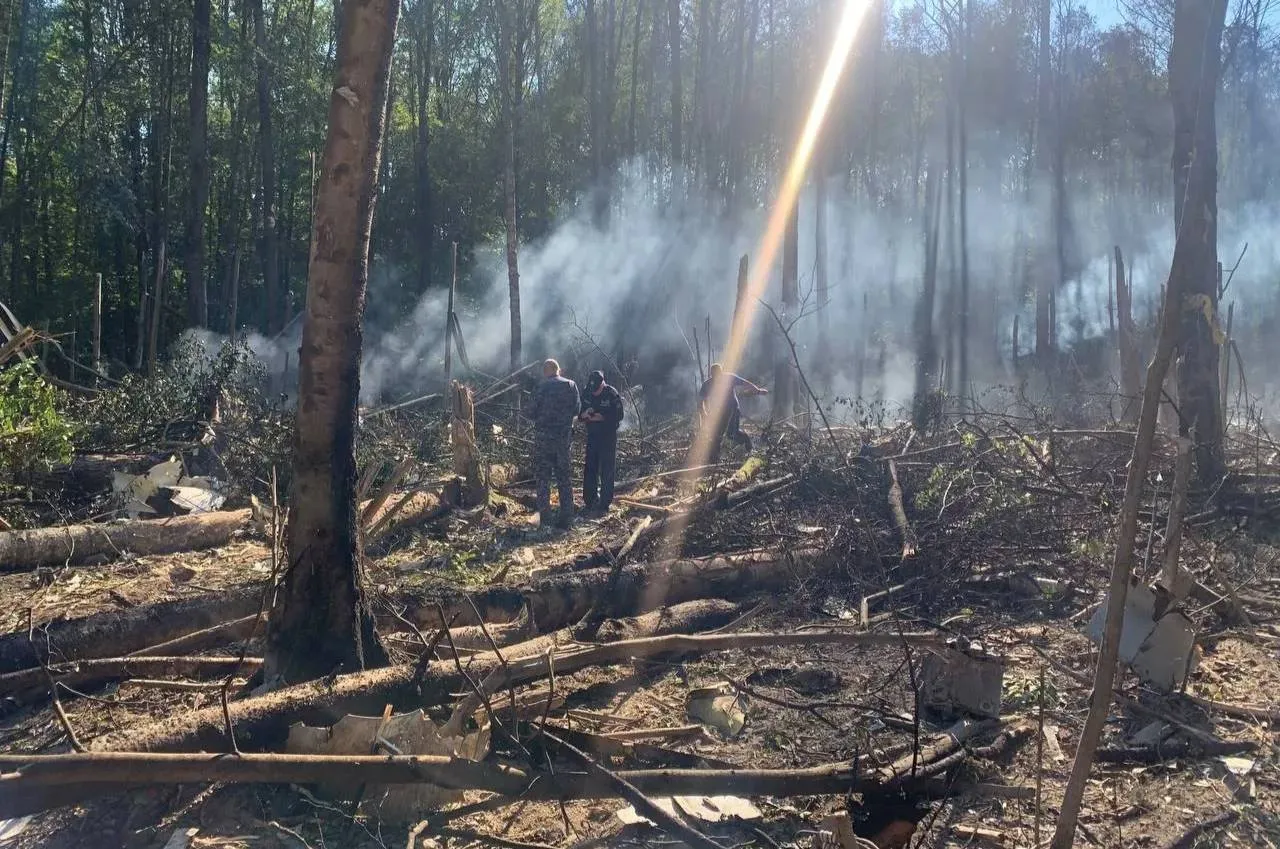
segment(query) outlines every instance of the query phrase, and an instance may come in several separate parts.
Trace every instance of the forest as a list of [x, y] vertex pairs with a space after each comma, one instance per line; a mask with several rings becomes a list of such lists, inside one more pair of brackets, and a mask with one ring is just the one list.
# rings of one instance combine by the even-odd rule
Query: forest
[[[425, 341], [440, 331], [456, 242], [458, 286], [471, 355], [492, 365], [518, 353], [567, 356], [585, 329], [656, 391], [687, 346], [676, 331], [711, 316], [720, 337], [727, 328], [739, 256], [751, 250], [785, 165], [812, 87], [839, 4], [774, 0], [579, 3], [424, 0], [405, 5], [393, 58], [371, 255], [364, 379], [367, 402], [427, 391], [443, 352]], [[1167, 59], [1172, 31], [1172, 0], [1124, 0], [1122, 21], [1101, 29], [1087, 5], [1073, 0], [875, 4], [839, 86], [800, 202], [798, 268], [807, 314], [820, 301], [850, 331], [839, 349], [821, 348], [840, 395], [909, 396], [917, 342], [913, 314], [926, 270], [926, 230], [937, 230], [935, 336], [950, 387], [1008, 380], [1019, 354], [1086, 348], [1116, 328], [1107, 271], [1115, 245], [1126, 252], [1137, 321], [1153, 323], [1173, 239]], [[3, 131], [0, 142], [0, 298], [23, 322], [56, 335], [79, 362], [89, 362], [97, 275], [102, 284], [102, 356], [112, 370], [151, 368], [186, 330], [204, 328], [222, 336], [257, 332], [257, 353], [283, 374], [297, 343], [328, 87], [337, 50], [334, 8], [320, 1], [234, 4], [15, 2], [3, 10]], [[1245, 344], [1275, 314], [1270, 289], [1278, 266], [1266, 235], [1274, 223], [1276, 103], [1280, 82], [1270, 1], [1233, 3], [1225, 29], [1218, 114], [1222, 251], [1229, 261], [1252, 244], [1236, 276]], [[510, 338], [508, 282], [524, 291], [522, 333]]]
[[1279, 316], [1280, 3], [1271, 0], [192, 0], [0, 0], [0, 692], [0, 847], [196, 847], [857, 849], [1277, 846], [1280, 835], [1280, 467], [1274, 325]]

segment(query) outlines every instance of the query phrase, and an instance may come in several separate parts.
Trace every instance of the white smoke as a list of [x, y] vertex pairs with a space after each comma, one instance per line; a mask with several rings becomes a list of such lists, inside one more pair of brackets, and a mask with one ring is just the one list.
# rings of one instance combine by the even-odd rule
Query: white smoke
[[[519, 257], [524, 363], [552, 355], [569, 364], [573, 378], [616, 363], [645, 384], [646, 397], [664, 411], [689, 407], [698, 369], [688, 346], [710, 316], [715, 354], [722, 350], [734, 307], [739, 256], [755, 261], [766, 212], [759, 207], [727, 215], [700, 198], [672, 203], [633, 167], [614, 186], [607, 222], [593, 223], [587, 197], [568, 210], [546, 238], [521, 246]], [[922, 278], [924, 225], [905, 186], [894, 207], [870, 205], [840, 178], [827, 181], [827, 257], [830, 291], [826, 363], [816, 363], [814, 192], [809, 187], [800, 196], [800, 286], [806, 314], [792, 329], [805, 367], [830, 375], [830, 395], [906, 402], [914, 388], [912, 317]], [[1019, 316], [1022, 353], [1034, 344], [1034, 307], [1016, 250], [1020, 230], [1023, 255], [1045, 255], [1056, 248], [1048, 222], [1049, 192], [1041, 188], [1027, 196], [1009, 189], [1009, 171], [985, 172], [975, 166], [969, 175], [970, 377], [977, 389], [1009, 381], [1013, 316]], [[1134, 293], [1135, 319], [1150, 323], [1172, 258], [1173, 229], [1166, 213], [1148, 201], [1107, 198], [1088, 192], [1084, 178], [1072, 184], [1070, 255], [1080, 270], [1058, 294], [1058, 340], [1065, 346], [1108, 332], [1108, 258], [1115, 238], [1111, 225], [1119, 216], [1131, 243], [1122, 245]], [[403, 320], [390, 327], [366, 327], [361, 375], [363, 403], [372, 404], [438, 391], [442, 374], [445, 292], [437, 288], [421, 296]], [[510, 326], [505, 250], [499, 243], [479, 248], [460, 286], [457, 305], [470, 363], [486, 376], [507, 374]], [[1271, 314], [1280, 255], [1272, 209], [1262, 205], [1221, 212], [1220, 251], [1229, 266], [1245, 242], [1251, 246], [1226, 298], [1237, 302], [1237, 335], [1249, 332], [1241, 315]], [[290, 393], [295, 381], [300, 323], [275, 340], [250, 333], [245, 340]], [[770, 382], [779, 336], [767, 311], [758, 309], [740, 373], [758, 382]], [[953, 275], [944, 218], [935, 324], [940, 347], [959, 307], [949, 291]], [[371, 298], [402, 276], [373, 257]], [[779, 302], [779, 251], [764, 300]], [[701, 357], [707, 361], [706, 340], [700, 339]]]

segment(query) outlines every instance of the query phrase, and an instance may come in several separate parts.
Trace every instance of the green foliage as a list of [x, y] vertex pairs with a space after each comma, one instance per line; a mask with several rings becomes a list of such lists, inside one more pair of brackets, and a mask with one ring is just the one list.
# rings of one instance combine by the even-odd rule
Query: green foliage
[[270, 406], [264, 397], [265, 369], [244, 345], [225, 345], [212, 355], [198, 339], [187, 336], [171, 351], [170, 355], [153, 376], [127, 375], [119, 386], [103, 392], [85, 404], [78, 413], [88, 424], [84, 434], [83, 447], [91, 448], [106, 444], [144, 446], [181, 437], [174, 430], [208, 419], [219, 390], [253, 406], [252, 413], [267, 413]]
[[152, 377], [129, 375], [117, 386], [81, 404], [75, 414], [87, 424], [78, 442], [81, 449], [92, 450], [108, 446], [141, 450], [169, 449], [176, 443], [189, 444], [207, 436], [204, 427], [217, 409], [218, 421], [213, 431], [220, 447], [218, 477], [225, 477], [238, 492], [252, 491], [267, 498], [272, 468], [276, 470], [281, 498], [287, 490], [292, 433], [292, 412], [269, 394], [265, 366], [242, 344], [223, 344], [213, 353], [196, 336], [186, 336]]
[[36, 370], [33, 361], [29, 360], [0, 370], [0, 485], [6, 476], [20, 478], [23, 474], [69, 460], [72, 451], [74, 428], [59, 411], [65, 401], [64, 394], [42, 378]]

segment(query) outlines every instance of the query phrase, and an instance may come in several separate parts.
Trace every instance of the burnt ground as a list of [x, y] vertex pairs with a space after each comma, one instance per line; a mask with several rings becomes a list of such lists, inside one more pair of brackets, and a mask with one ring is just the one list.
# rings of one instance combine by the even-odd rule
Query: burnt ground
[[[836, 565], [821, 577], [790, 582], [786, 591], [737, 598], [745, 616], [728, 627], [737, 631], [791, 631], [813, 625], [858, 629], [862, 599], [895, 588], [870, 602], [868, 628], [879, 632], [937, 631], [976, 640], [1006, 657], [1001, 714], [1006, 727], [1030, 722], [1037, 731], [1003, 758], [969, 757], [946, 776], [942, 800], [845, 797], [754, 798], [759, 819], [700, 826], [724, 847], [810, 846], [828, 814], [848, 810], [856, 831], [883, 846], [1033, 846], [1049, 839], [1087, 708], [1096, 647], [1084, 634], [1084, 622], [1105, 591], [1132, 436], [1118, 428], [1054, 430], [1030, 418], [986, 416], [923, 437], [902, 426], [754, 432], [764, 464], [756, 480], [794, 476], [787, 486], [731, 509], [698, 513], [682, 543], [684, 556], [821, 546]], [[1182, 846], [1273, 846], [1280, 841], [1280, 760], [1272, 713], [1280, 713], [1280, 549], [1270, 544], [1280, 523], [1271, 488], [1280, 449], [1257, 427], [1235, 432], [1230, 450], [1238, 480], [1217, 493], [1193, 491], [1180, 562], [1214, 593], [1237, 596], [1250, 622], [1231, 622], [1222, 603], [1190, 601], [1187, 608], [1204, 646], [1186, 693], [1217, 704], [1151, 692], [1129, 672], [1120, 679], [1127, 696], [1177, 722], [1254, 748], [1226, 759], [1184, 746], [1186, 732], [1175, 727], [1160, 750], [1136, 748], [1130, 738], [1152, 724], [1152, 714], [1114, 703], [1086, 794], [1077, 846], [1171, 846], [1192, 827], [1228, 813], [1231, 821]], [[715, 764], [770, 768], [890, 761], [946, 729], [950, 719], [915, 712], [920, 653], [892, 644], [868, 649], [825, 646], [754, 649], [588, 669], [555, 680], [565, 702], [550, 717], [573, 728], [600, 733], [686, 725], [689, 690], [724, 682], [738, 697], [746, 722], [734, 737], [709, 728], [698, 737], [653, 743]], [[175, 831], [195, 827], [194, 847], [404, 846], [411, 823], [383, 821], [295, 786], [164, 787], [34, 816], [5, 846], [163, 846]], [[700, 497], [673, 477], [646, 478], [625, 490], [611, 515], [547, 537], [535, 531], [530, 489], [517, 461], [492, 508], [403, 529], [371, 548], [370, 578], [387, 606], [399, 590], [446, 582], [473, 589], [496, 582], [519, 586], [625, 537], [641, 516]], [[0, 575], [0, 631], [19, 632], [51, 620], [219, 591], [267, 578], [271, 568], [267, 540], [244, 538], [216, 550]], [[675, 840], [643, 823], [623, 825], [621, 801], [511, 802], [499, 808], [440, 823], [430, 819], [416, 845], [595, 846], [666, 845]], [[116, 729], [217, 704], [216, 690], [173, 692], [125, 683], [63, 700], [70, 721], [83, 741]], [[1139, 524], [1137, 573], [1152, 581], [1162, 561], [1173, 457], [1171, 440], [1160, 439]], [[689, 424], [674, 422], [624, 437], [619, 476], [625, 482], [680, 467]], [[7, 752], [66, 752], [67, 740], [51, 709], [10, 710], [0, 723], [0, 748]], [[892, 457], [919, 550], [908, 557], [888, 503]], [[727, 450], [725, 467], [703, 477], [702, 489], [733, 472], [743, 456]], [[521, 763], [517, 747], [497, 739], [495, 756]], [[629, 557], [638, 563], [653, 555], [657, 542], [647, 539]], [[646, 764], [634, 754], [609, 762], [618, 769]], [[515, 437], [501, 449], [518, 457]], [[1257, 709], [1251, 717], [1222, 705]]]

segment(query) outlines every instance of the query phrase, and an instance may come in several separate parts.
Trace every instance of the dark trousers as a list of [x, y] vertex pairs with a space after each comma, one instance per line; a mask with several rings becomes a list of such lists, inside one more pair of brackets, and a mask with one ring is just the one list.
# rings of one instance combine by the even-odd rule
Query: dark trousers
[[709, 463], [719, 463], [722, 439], [726, 437], [732, 442], [742, 447], [749, 452], [752, 448], [752, 442], [749, 436], [742, 431], [740, 425], [740, 409], [734, 407], [721, 414], [712, 433]]
[[613, 499], [616, 467], [617, 430], [607, 430], [602, 432], [588, 432], [586, 444], [583, 485], [583, 502], [589, 508], [608, 509]]

